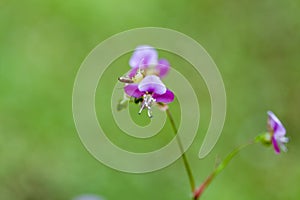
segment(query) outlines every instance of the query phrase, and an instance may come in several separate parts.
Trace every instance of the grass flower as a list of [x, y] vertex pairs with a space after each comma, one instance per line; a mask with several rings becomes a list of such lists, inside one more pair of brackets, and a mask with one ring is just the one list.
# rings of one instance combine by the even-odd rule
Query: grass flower
[[174, 100], [174, 95], [172, 91], [168, 90], [161, 80], [161, 78], [165, 77], [168, 73], [170, 69], [170, 63], [165, 59], [158, 59], [158, 54], [156, 50], [152, 47], [147, 45], [143, 45], [137, 47], [133, 53], [129, 61], [129, 64], [131, 68], [126, 77], [120, 77], [117, 79], [121, 82], [125, 83], [124, 91], [125, 93], [123, 100], [121, 100], [117, 108], [119, 110], [126, 108], [127, 104], [131, 97], [135, 98], [135, 103], [141, 102], [141, 106], [139, 114], [145, 109], [149, 110], [148, 111], [148, 116], [152, 118], [151, 106], [156, 103], [159, 103], [160, 108], [166, 108], [166, 105]]
[[268, 112], [268, 132], [270, 136], [270, 139], [276, 153], [279, 154], [281, 150], [285, 152], [287, 151], [287, 147], [285, 145], [289, 140], [286, 136], [285, 138], [286, 132], [286, 131], [284, 127], [280, 121], [273, 112], [269, 111]]
[[289, 138], [285, 137], [286, 133], [286, 130], [280, 121], [272, 111], [268, 111], [267, 114], [268, 114], [267, 127], [267, 132], [257, 136], [256, 139], [257, 142], [261, 142], [263, 144], [270, 147], [272, 144], [276, 154], [278, 154], [282, 151], [281, 150], [285, 152], [287, 151], [287, 147], [284, 145], [289, 142]]

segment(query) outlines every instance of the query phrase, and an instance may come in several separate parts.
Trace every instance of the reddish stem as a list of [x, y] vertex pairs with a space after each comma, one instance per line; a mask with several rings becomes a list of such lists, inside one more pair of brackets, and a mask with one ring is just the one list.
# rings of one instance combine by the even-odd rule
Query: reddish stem
[[210, 183], [215, 176], [215, 173], [214, 173], [212, 174], [206, 178], [206, 179], [201, 185], [198, 189], [195, 190], [193, 196], [194, 200], [200, 199], [199, 198], [202, 194], [203, 192]]

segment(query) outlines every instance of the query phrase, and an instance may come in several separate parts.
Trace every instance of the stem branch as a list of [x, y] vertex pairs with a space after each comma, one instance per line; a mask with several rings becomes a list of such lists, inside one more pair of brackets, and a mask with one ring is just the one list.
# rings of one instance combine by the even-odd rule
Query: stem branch
[[212, 172], [205, 180], [200, 186], [199, 188], [194, 191], [194, 200], [198, 200], [204, 191], [210, 184], [213, 179], [225, 168], [235, 155], [236, 155], [243, 149], [248, 146], [257, 142], [256, 140], [251, 140], [251, 141], [240, 146], [236, 148], [228, 154], [225, 158]]

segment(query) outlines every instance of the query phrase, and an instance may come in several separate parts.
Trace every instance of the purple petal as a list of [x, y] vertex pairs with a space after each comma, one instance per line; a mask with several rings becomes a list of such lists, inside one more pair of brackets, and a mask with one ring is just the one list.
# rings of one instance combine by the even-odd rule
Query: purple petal
[[135, 50], [131, 58], [130, 57], [129, 65], [133, 68], [137, 67], [143, 69], [143, 68], [147, 68], [150, 65], [156, 65], [158, 61], [158, 54], [156, 50], [152, 47], [150, 46], [145, 45], [141, 46], [138, 46]]
[[268, 112], [268, 124], [269, 126], [273, 131], [275, 137], [281, 137], [285, 135], [286, 133], [286, 131], [284, 127], [280, 121], [275, 115], [273, 112], [269, 111]]
[[139, 68], [138, 67], [134, 67], [136, 68], [133, 68], [129, 71], [128, 76], [129, 78], [133, 78], [136, 74]]
[[140, 91], [144, 92], [160, 94], [164, 94], [166, 92], [166, 88], [164, 84], [162, 82], [158, 76], [154, 75], [151, 75], [147, 76], [139, 83], [138, 88]]
[[174, 96], [173, 92], [167, 89], [167, 91], [163, 94], [161, 95], [155, 94], [152, 96], [155, 100], [156, 98], [156, 102], [169, 103], [170, 103], [174, 100]]
[[129, 84], [125, 86], [124, 89], [125, 93], [130, 96], [137, 98], [141, 97], [141, 95], [142, 97], [144, 93], [140, 91], [139, 92], [138, 85], [139, 84]]
[[280, 149], [277, 141], [273, 135], [272, 139], [272, 143], [275, 151], [278, 155], [280, 153]]
[[167, 75], [170, 69], [170, 65], [168, 61], [165, 59], [161, 59], [158, 61], [158, 65], [156, 67], [156, 71], [157, 69], [158, 73], [161, 78]]

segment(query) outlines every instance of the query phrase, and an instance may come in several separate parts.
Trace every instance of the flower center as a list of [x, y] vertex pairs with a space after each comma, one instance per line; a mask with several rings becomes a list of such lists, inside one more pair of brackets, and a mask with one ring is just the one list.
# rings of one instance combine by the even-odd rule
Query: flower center
[[137, 73], [135, 75], [132, 79], [134, 83], [138, 83], [142, 81], [141, 80], [145, 77], [144, 72], [143, 70], [138, 69]]

